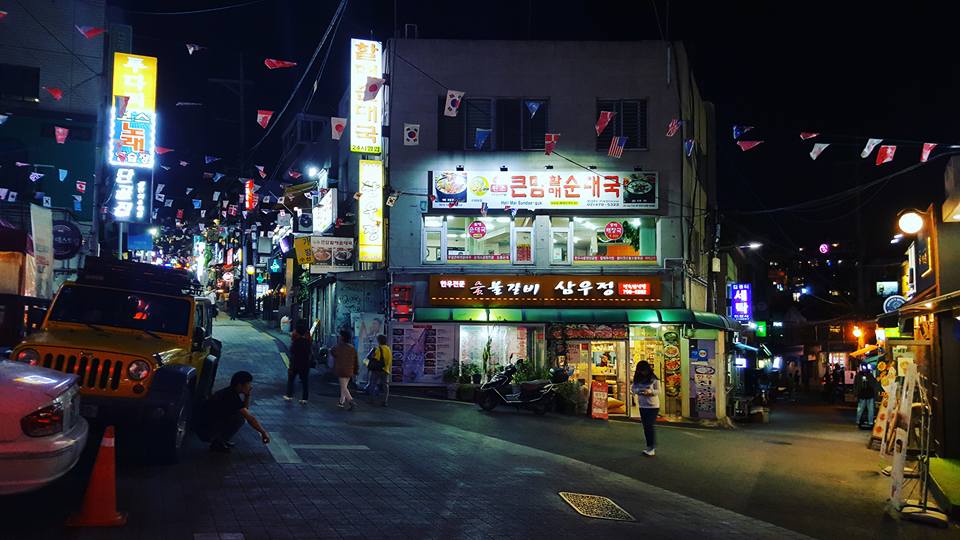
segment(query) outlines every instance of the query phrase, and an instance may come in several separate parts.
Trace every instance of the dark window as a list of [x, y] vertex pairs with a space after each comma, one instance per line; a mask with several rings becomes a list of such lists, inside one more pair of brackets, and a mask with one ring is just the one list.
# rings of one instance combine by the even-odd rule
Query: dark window
[[128, 328], [181, 335], [187, 335], [191, 307], [189, 301], [185, 299], [112, 289], [80, 286], [66, 286], [61, 289], [51, 309], [48, 320], [89, 325]]
[[14, 101], [39, 102], [39, 68], [0, 64], [0, 99]]
[[597, 100], [597, 118], [604, 111], [611, 111], [616, 113], [614, 118], [601, 134], [597, 137], [596, 150], [606, 152], [614, 136], [627, 136], [625, 148], [630, 149], [647, 149], [647, 105], [646, 100]]
[[445, 104], [445, 97], [439, 97], [438, 102], [438, 149], [455, 151], [466, 150], [475, 150], [476, 136], [476, 129], [492, 129], [491, 135], [480, 151], [497, 151], [542, 150], [544, 146], [544, 136], [548, 128], [548, 100], [536, 99], [541, 105], [535, 116], [531, 119], [527, 104], [529, 100], [521, 98], [465, 98], [456, 117], [447, 117], [443, 115]]
[[[90, 141], [93, 137], [93, 129], [88, 127], [72, 126], [63, 126], [69, 128], [68, 141]], [[54, 139], [55, 137], [55, 124], [50, 123], [41, 125], [41, 135], [43, 138]]]

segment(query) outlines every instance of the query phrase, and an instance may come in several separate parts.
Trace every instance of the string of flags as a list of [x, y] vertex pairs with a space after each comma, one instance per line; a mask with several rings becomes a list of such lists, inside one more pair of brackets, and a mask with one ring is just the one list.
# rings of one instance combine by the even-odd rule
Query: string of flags
[[347, 119], [339, 117], [331, 117], [331, 135], [332, 139], [336, 140], [340, 140], [346, 125]]
[[91, 39], [102, 34], [107, 31], [104, 28], [88, 26], [80, 26], [78, 25], [74, 27], [87, 39]]
[[266, 67], [271, 70], [279, 69], [290, 68], [297, 66], [296, 62], [268, 58], [263, 61]]
[[269, 110], [261, 110], [263, 109], [257, 111], [257, 122], [261, 127], [265, 129], [269, 123], [275, 111]]

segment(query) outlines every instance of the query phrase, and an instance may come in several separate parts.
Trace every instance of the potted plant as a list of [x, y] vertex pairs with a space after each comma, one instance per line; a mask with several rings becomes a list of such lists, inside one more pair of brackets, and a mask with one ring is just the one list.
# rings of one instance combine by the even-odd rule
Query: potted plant
[[490, 365], [490, 361], [492, 354], [492, 338], [488, 337], [486, 343], [482, 352], [482, 373], [488, 381], [492, 374], [491, 371], [492, 366]]
[[445, 383], [447, 391], [447, 399], [457, 399], [457, 389], [459, 385], [460, 373], [461, 368], [458, 364], [454, 364], [447, 367], [442, 374], [442, 381]]

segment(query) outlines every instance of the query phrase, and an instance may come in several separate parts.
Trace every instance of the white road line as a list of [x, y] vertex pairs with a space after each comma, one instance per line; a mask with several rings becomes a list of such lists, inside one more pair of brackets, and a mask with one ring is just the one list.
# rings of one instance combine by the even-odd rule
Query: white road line
[[302, 459], [283, 437], [276, 435], [271, 435], [271, 442], [266, 446], [276, 462], [282, 464], [298, 464], [303, 463]]
[[422, 397], [402, 395], [397, 394], [393, 394], [389, 397], [396, 398], [418, 400], [450, 403], [454, 403], [464, 405], [477, 405], [472, 402], [467, 402], [456, 400]]
[[285, 366], [289, 369], [289, 359], [286, 353], [284, 352], [279, 352], [280, 356]]
[[680, 433], [696, 438], [704, 438], [704, 436], [703, 435], [683, 430], [685, 431], [680, 431]]
[[292, 449], [300, 450], [370, 450], [370, 448], [364, 445], [346, 445], [324, 444], [296, 444], [290, 445]]

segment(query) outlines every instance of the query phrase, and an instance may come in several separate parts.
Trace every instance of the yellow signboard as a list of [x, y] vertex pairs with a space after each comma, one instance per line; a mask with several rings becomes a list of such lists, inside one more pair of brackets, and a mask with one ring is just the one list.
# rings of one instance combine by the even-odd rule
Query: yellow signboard
[[111, 106], [108, 160], [110, 164], [119, 166], [153, 168], [154, 158], [156, 131], [156, 118], [155, 109], [157, 74], [157, 58], [117, 52], [114, 58], [113, 88]]
[[384, 258], [383, 195], [384, 182], [383, 175], [383, 162], [374, 160], [359, 160], [359, 190], [360, 195], [358, 207], [359, 251], [359, 262], [383, 262]]
[[382, 43], [374, 41], [351, 39], [351, 51], [350, 114], [349, 118], [350, 148], [352, 152], [380, 154], [382, 150], [383, 87], [378, 91], [373, 99], [365, 100], [368, 77], [383, 78]]
[[310, 264], [313, 260], [313, 254], [310, 235], [294, 238], [294, 247], [298, 264], [303, 265]]

